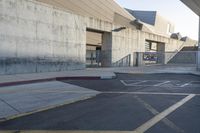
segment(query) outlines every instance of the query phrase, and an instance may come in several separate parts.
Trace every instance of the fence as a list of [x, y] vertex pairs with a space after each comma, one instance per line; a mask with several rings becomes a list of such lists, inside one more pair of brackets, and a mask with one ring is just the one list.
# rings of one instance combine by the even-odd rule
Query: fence
[[[193, 65], [194, 67], [197, 63], [197, 56], [198, 52], [196, 51], [184, 51], [176, 52], [178, 51], [172, 52], [134, 52], [134, 53], [119, 57], [119, 55], [115, 54], [112, 55], [109, 51], [88, 51], [86, 60], [88, 68], [89, 67], [107, 67], [105, 66], [114, 67], [123, 67], [136, 66], [155, 65], [170, 65], [191, 66]], [[112, 56], [115, 55], [119, 58], [115, 61], [111, 61], [111, 59], [116, 58], [115, 56]], [[116, 52], [117, 51], [113, 51], [111, 52]], [[111, 62], [110, 64], [108, 63]]]
[[86, 62], [85, 64], [84, 58], [80, 57], [80, 58], [69, 57], [47, 58], [46, 57], [42, 58], [21, 58], [7, 57], [5, 58], [1, 57], [0, 60], [0, 74], [7, 74], [28, 73], [47, 72], [64, 71], [71, 70], [84, 69], [86, 64], [88, 68], [89, 67], [127, 67], [134, 66], [157, 65], [167, 65], [190, 66], [197, 66], [197, 60], [198, 52], [196, 51], [192, 51], [170, 52], [137, 52], [128, 54], [122, 53], [118, 50], [119, 51], [102, 51], [98, 50], [100, 51], [87, 51], [86, 58]]
[[[131, 58], [132, 54], [130, 54], [122, 56], [117, 55], [118, 57], [119, 58], [115, 60], [117, 61], [111, 62], [112, 58], [117, 58], [114, 56], [112, 56], [112, 52], [110, 51], [93, 50], [92, 50], [87, 50], [86, 55], [86, 66], [89, 67], [126, 67], [131, 66]], [[114, 52], [116, 52], [115, 50]], [[117, 52], [119, 52], [118, 50]]]
[[135, 57], [137, 61], [136, 62], [136, 66], [145, 65], [176, 65], [180, 65], [184, 66], [189, 65], [194, 65], [194, 67], [197, 63], [197, 56], [198, 52], [196, 51], [181, 51], [179, 52], [140, 52], [136, 53], [136, 57]]

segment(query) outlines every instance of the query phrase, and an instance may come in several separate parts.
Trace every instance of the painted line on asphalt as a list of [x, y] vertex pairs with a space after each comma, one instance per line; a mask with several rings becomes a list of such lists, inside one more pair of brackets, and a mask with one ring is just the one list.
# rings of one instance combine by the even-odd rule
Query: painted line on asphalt
[[138, 133], [143, 133], [145, 132], [156, 124], [162, 120], [170, 114], [186, 103], [196, 96], [195, 94], [190, 94], [190, 95], [186, 97], [180, 101], [170, 107], [164, 111], [154, 117], [139, 127], [135, 130], [134, 131]]
[[[68, 93], [83, 94], [91, 94], [95, 93], [102, 94], [125, 94], [140, 95], [174, 95], [181, 96], [185, 96], [190, 95], [195, 93], [172, 93], [156, 92], [122, 92], [118, 91], [120, 92], [116, 91], [106, 91], [100, 92], [95, 90], [93, 91], [33, 91], [31, 92], [40, 93]], [[200, 94], [195, 94], [196, 96], [200, 96]]]
[[145, 80], [144, 81], [140, 81], [135, 83], [128, 84], [131, 85], [137, 85], [142, 83], [149, 82]]
[[[120, 80], [121, 83], [128, 87], [136, 87], [134, 86], [143, 87], [151, 87], [155, 85], [141, 85], [139, 84], [144, 83], [150, 81], [160, 82], [164, 82], [166, 81], [156, 80]], [[128, 84], [124, 81], [138, 81], [136, 83], [132, 83]], [[170, 82], [171, 82], [171, 81], [170, 80]]]
[[121, 80], [120, 81], [123, 85], [127, 86], [129, 85], [124, 82], [126, 81]]
[[[129, 87], [132, 86], [138, 86], [138, 84], [148, 82], [146, 80], [140, 81], [142, 80], [120, 80], [120, 82], [124, 85]], [[138, 81], [135, 83], [129, 83], [129, 84], [124, 81]]]
[[[172, 95], [183, 96], [187, 96], [192, 94], [190, 93], [169, 93], [155, 92], [100, 92], [103, 94], [125, 94], [140, 95]], [[200, 96], [200, 94], [195, 94], [196, 96]]]
[[172, 82], [170, 81], [167, 81], [154, 85], [155, 87], [159, 87], [159, 86]]
[[[175, 81], [177, 82], [178, 80], [172, 80], [168, 81], [164, 80], [120, 80], [122, 84], [123, 83], [125, 86], [130, 87], [164, 87], [164, 88], [167, 86], [161, 86], [163, 85], [171, 82], [175, 82]], [[184, 84], [179, 86], [175, 86], [173, 87], [179, 88], [183, 88], [187, 86], [192, 85], [192, 83], [198, 82], [196, 83], [200, 82], [200, 81], [189, 81], [191, 82], [183, 83]], [[143, 85], [140, 83], [144, 83], [149, 81], [161, 82], [163, 83], [159, 83], [154, 85], [143, 84]], [[138, 81], [135, 83], [126, 83], [126, 81]], [[180, 80], [179, 82], [181, 82]]]
[[[40, 93], [68, 93], [83, 94], [92, 94], [90, 93], [94, 94], [92, 93], [103, 94], [124, 94], [139, 95], [172, 95], [183, 96], [187, 96], [192, 94], [194, 93], [170, 93], [154, 92], [126, 92], [110, 91], [106, 91], [100, 92], [95, 90], [93, 91], [33, 91], [31, 92]], [[195, 94], [196, 96], [200, 96], [200, 94]]]
[[[135, 95], [134, 98], [140, 102], [140, 103], [144, 105], [144, 107], [154, 115], [158, 115], [160, 113], [149, 104], [139, 97]], [[179, 133], [184, 133], [184, 131], [173, 123], [173, 122], [166, 118], [165, 117], [162, 121], [165, 125], [169, 127], [173, 130]]]
[[191, 84], [189, 83], [187, 83], [180, 86], [182, 88], [187, 86]]

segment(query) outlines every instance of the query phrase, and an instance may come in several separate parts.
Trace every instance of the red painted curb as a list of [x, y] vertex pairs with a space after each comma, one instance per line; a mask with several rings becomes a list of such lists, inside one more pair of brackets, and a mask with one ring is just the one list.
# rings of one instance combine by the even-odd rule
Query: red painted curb
[[0, 83], [0, 87], [12, 86], [19, 85], [28, 84], [42, 82], [53, 81], [57, 80], [54, 78], [51, 78], [47, 79], [40, 79], [32, 80], [22, 81], [10, 82]]
[[57, 77], [56, 79], [57, 81], [62, 80], [99, 80], [102, 78], [100, 77]]

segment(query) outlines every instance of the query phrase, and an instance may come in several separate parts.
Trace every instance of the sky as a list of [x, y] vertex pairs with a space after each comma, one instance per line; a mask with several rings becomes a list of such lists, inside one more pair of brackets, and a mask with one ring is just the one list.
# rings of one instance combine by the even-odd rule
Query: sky
[[175, 24], [175, 32], [180, 32], [182, 36], [187, 36], [193, 39], [198, 40], [198, 27], [199, 19], [197, 15], [186, 6], [179, 0], [116, 0], [121, 6], [127, 8], [135, 10], [145, 10], [158, 11], [159, 15], [160, 15], [171, 21], [171, 22]]

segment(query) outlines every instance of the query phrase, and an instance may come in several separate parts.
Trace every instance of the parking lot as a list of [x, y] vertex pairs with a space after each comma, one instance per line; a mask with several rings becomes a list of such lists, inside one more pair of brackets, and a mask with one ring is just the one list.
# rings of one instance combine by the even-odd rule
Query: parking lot
[[110, 80], [65, 80], [64, 82], [94, 90], [101, 92], [100, 94], [93, 98], [85, 100], [53, 109], [37, 113], [1, 123], [0, 124], [0, 130], [59, 130], [102, 131], [132, 131], [138, 133], [200, 133], [200, 77], [194, 75], [172, 74], [117, 74], [117, 78]]

